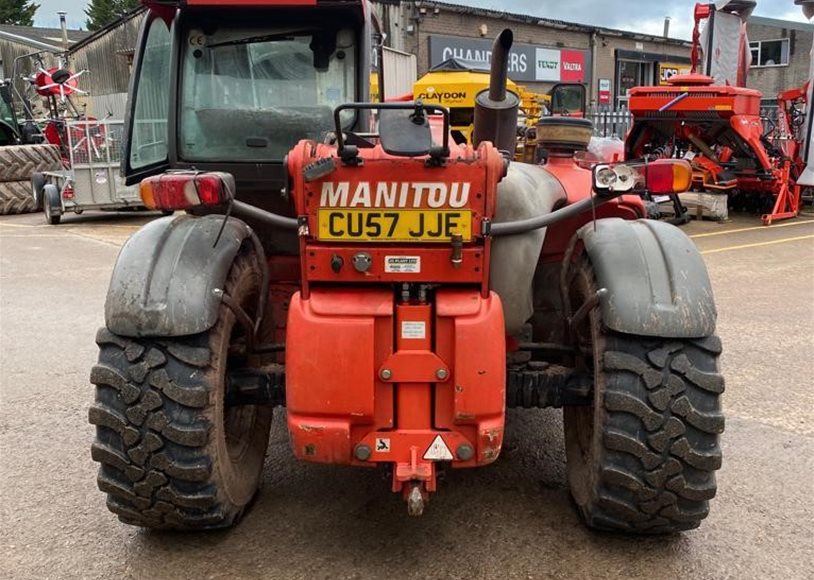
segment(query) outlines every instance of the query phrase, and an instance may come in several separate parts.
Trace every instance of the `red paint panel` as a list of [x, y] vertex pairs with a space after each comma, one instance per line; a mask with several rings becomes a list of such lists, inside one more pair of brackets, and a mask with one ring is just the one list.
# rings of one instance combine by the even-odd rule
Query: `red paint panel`
[[[311, 300], [303, 300], [298, 292], [293, 296], [289, 308], [286, 341], [287, 406], [290, 416], [299, 414], [317, 416], [351, 416], [354, 422], [372, 422], [374, 413], [374, 388], [377, 382], [376, 372], [380, 364], [392, 351], [392, 324], [377, 324], [377, 319], [392, 320], [392, 316], [383, 307], [383, 298], [391, 294], [387, 291], [372, 290], [364, 294], [370, 298], [367, 303], [359, 302], [360, 292], [332, 289], [313, 291]], [[355, 312], [347, 306], [354, 303], [359, 306]]]
[[584, 82], [586, 74], [585, 51], [562, 49], [561, 52], [561, 82]]

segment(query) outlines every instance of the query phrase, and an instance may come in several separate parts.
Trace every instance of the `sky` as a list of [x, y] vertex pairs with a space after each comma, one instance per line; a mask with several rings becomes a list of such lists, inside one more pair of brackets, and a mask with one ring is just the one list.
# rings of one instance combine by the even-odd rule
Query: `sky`
[[[692, 27], [692, 10], [696, 0], [670, 0], [666, 2], [654, 0], [549, 0], [447, 0], [448, 2], [580, 23], [596, 25], [656, 35], [661, 35], [665, 16], [671, 16], [670, 37], [690, 39]], [[68, 23], [71, 28], [84, 28], [87, 0], [36, 0], [40, 5], [35, 21], [38, 26], [58, 26], [57, 11], [62, 10], [68, 12]], [[793, 0], [759, 0], [755, 15], [806, 22], [799, 7], [794, 5]]]

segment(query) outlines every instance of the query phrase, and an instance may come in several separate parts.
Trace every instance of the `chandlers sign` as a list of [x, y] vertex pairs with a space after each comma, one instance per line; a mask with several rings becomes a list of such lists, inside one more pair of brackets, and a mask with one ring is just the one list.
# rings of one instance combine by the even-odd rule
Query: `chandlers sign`
[[[509, 60], [509, 77], [516, 82], [533, 81], [566, 82], [588, 82], [589, 51], [565, 49], [549, 48], [531, 44], [515, 43], [512, 48]], [[450, 58], [474, 61], [486, 65], [490, 64], [492, 40], [486, 39], [477, 39], [437, 35], [430, 35], [429, 39], [430, 55], [430, 68]]]

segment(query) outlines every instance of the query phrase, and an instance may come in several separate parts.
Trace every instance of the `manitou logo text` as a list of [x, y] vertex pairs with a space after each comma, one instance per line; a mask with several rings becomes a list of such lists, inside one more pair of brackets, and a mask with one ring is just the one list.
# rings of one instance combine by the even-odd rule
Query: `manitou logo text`
[[395, 208], [418, 208], [422, 207], [437, 208], [445, 207], [460, 208], [467, 206], [470, 192], [470, 183], [460, 182], [417, 182], [411, 183], [401, 182], [360, 182], [351, 187], [351, 182], [324, 182], [322, 186], [320, 207], [329, 207], [368, 208], [372, 207]]

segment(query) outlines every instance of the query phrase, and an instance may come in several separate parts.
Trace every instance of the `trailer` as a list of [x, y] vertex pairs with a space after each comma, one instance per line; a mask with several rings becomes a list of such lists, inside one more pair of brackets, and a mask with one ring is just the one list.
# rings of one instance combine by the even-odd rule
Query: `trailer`
[[54, 225], [59, 223], [63, 214], [70, 212], [81, 214], [86, 210], [103, 210], [144, 209], [137, 187], [125, 185], [119, 174], [122, 138], [124, 127], [123, 121], [105, 120], [82, 120], [66, 122], [66, 136], [69, 169], [34, 174], [32, 189], [37, 206], [42, 205], [47, 222]]

